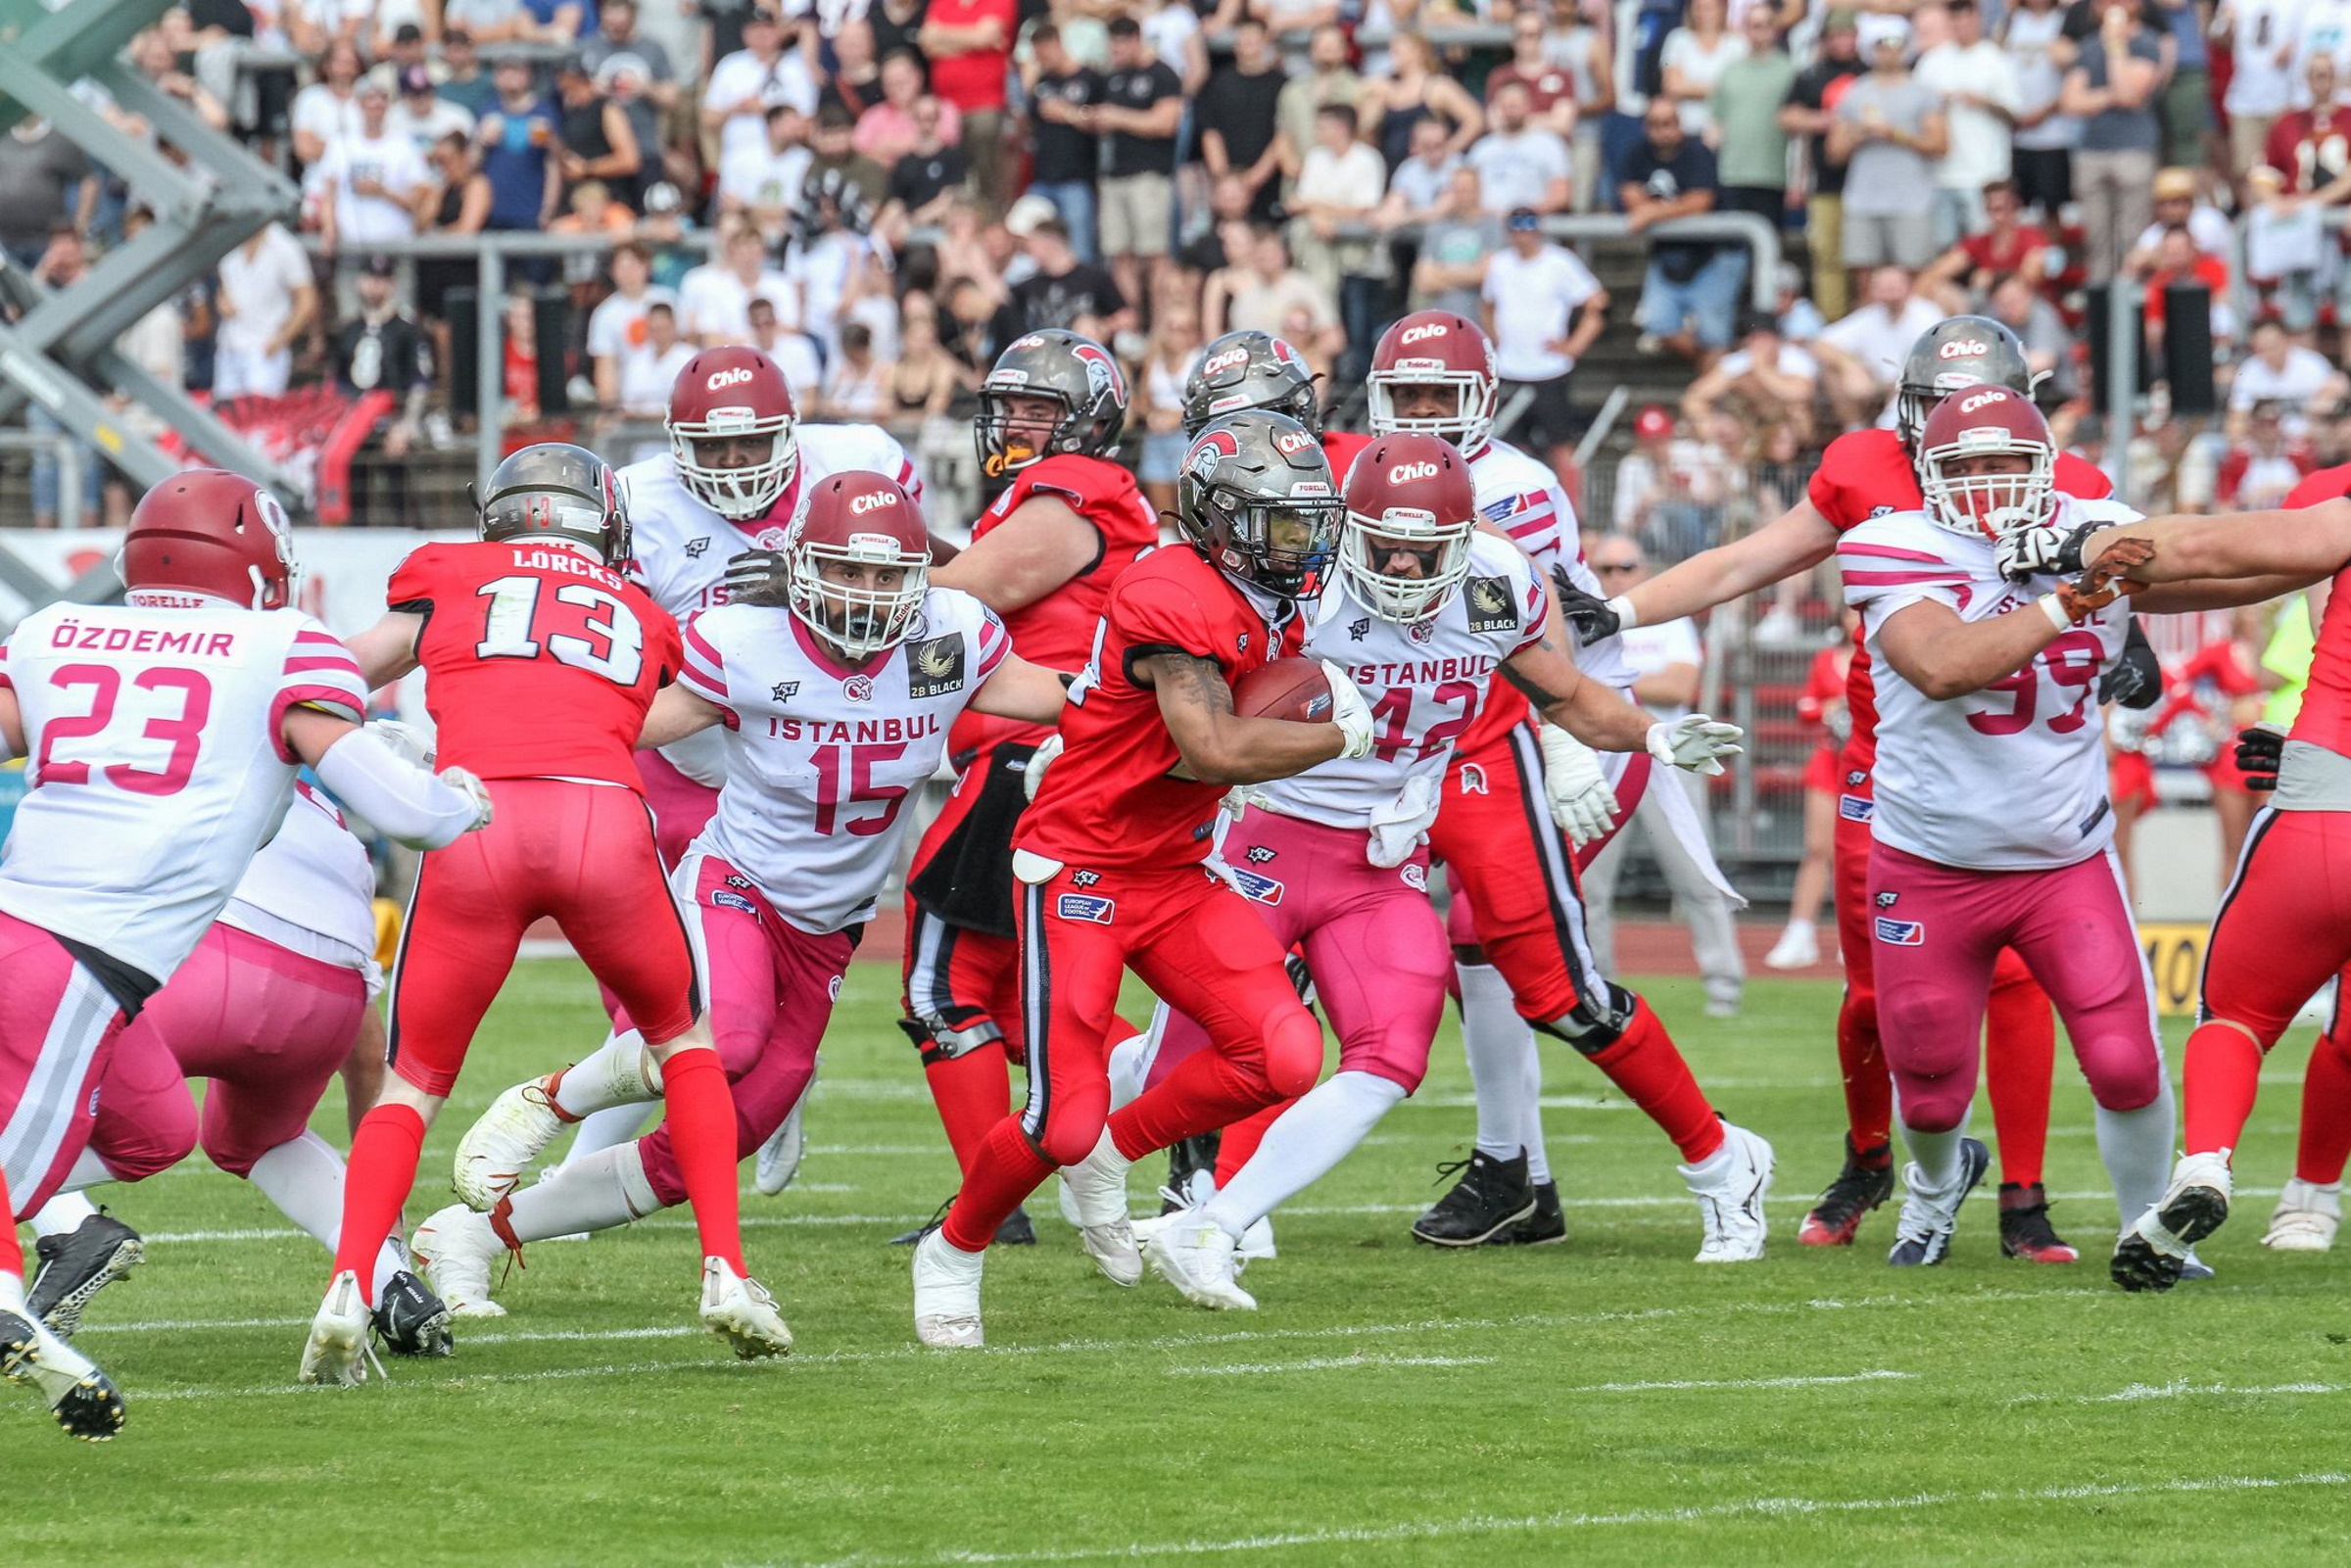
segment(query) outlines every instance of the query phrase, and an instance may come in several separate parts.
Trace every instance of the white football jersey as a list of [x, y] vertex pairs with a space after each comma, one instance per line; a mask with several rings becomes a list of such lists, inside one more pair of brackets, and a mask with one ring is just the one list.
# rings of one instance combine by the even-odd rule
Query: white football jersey
[[[751, 548], [780, 549], [802, 497], [815, 482], [844, 471], [876, 471], [895, 477], [920, 507], [924, 492], [911, 462], [896, 440], [876, 426], [797, 426], [797, 459], [792, 481], [767, 518], [744, 525], [727, 519], [695, 497], [680, 480], [673, 457], [665, 453], [623, 467], [618, 474], [632, 529], [632, 558], [628, 571], [682, 626], [694, 614], [726, 603], [729, 594], [722, 581], [728, 560]], [[691, 779], [713, 787], [720, 784], [723, 746], [714, 735], [702, 734], [663, 749], [662, 754]]]
[[[1546, 579], [1557, 564], [1585, 592], [1607, 597], [1583, 556], [1577, 516], [1555, 472], [1547, 465], [1506, 442], [1489, 439], [1469, 460], [1477, 505], [1483, 518], [1509, 535]], [[1630, 689], [1633, 679], [1615, 637], [1575, 650], [1575, 661], [1584, 674], [1621, 691]]]
[[719, 855], [755, 883], [775, 912], [801, 929], [821, 935], [869, 920], [910, 822], [903, 808], [941, 764], [949, 728], [1012, 647], [999, 618], [978, 599], [952, 589], [930, 589], [916, 636], [860, 669], [839, 664], [791, 609], [738, 604], [705, 611], [685, 628], [684, 689], [726, 711], [723, 784], [715, 815], [694, 846]]
[[[1948, 866], [1991, 871], [2055, 869], [2101, 853], [2112, 836], [2113, 819], [2096, 685], [2103, 666], [2119, 654], [2129, 624], [2128, 600], [2118, 601], [2057, 638], [2025, 669], [1974, 692], [1948, 700], [1929, 699], [1885, 660], [1878, 633], [1892, 614], [1923, 599], [1943, 603], [1970, 623], [2008, 613], [2041, 614], [2035, 601], [2061, 584], [2053, 575], [2015, 586], [1999, 576], [1991, 541], [1961, 536], [1915, 511], [1870, 519], [1842, 535], [1837, 554], [1847, 603], [1859, 611], [1877, 681], [1878, 729], [1873, 833], [1895, 848]], [[2118, 502], [2059, 497], [2061, 522], [2128, 523], [2140, 515]]]
[[1367, 831], [1374, 813], [1394, 801], [1415, 774], [1439, 785], [1457, 739], [1467, 731], [1487, 696], [1501, 662], [1541, 639], [1549, 593], [1527, 557], [1490, 535], [1471, 536], [1469, 574], [1438, 613], [1410, 627], [1381, 617], [1363, 605], [1341, 576], [1318, 602], [1302, 652], [1344, 667], [1371, 706], [1376, 747], [1366, 758], [1329, 760], [1297, 775], [1252, 786], [1252, 794], [1270, 810], [1304, 820]]
[[297, 783], [296, 796], [276, 833], [256, 854], [219, 918], [219, 923], [338, 967], [364, 972], [372, 967], [377, 943], [373, 905], [376, 879], [367, 853], [334, 803], [306, 784]]
[[0, 910], [89, 946], [162, 983], [185, 959], [220, 913], [258, 848], [277, 831], [293, 793], [299, 759], [281, 738], [288, 709], [306, 703], [357, 722], [363, 719], [368, 689], [349, 651], [318, 623], [297, 610], [253, 611], [204, 599], [183, 607], [53, 605], [24, 619], [0, 648], [0, 680], [14, 689], [23, 715], [29, 785], [0, 858]]

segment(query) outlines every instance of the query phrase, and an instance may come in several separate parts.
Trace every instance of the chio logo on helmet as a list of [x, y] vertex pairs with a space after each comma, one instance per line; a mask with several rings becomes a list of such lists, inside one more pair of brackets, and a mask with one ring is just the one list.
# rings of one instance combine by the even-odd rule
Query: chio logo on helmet
[[1316, 446], [1315, 438], [1302, 432], [1288, 431], [1276, 435], [1274, 444], [1277, 450], [1285, 455], [1294, 454]]
[[894, 492], [886, 490], [865, 493], [852, 498], [848, 506], [852, 515], [859, 515], [886, 507], [894, 507], [900, 503], [899, 496]]
[[1245, 348], [1233, 348], [1209, 357], [1202, 365], [1202, 375], [1212, 375], [1244, 364], [1248, 361], [1249, 354]]
[[1954, 339], [1944, 343], [1938, 349], [1938, 357], [1944, 359], [1986, 356], [1991, 352], [1991, 345], [1980, 340], [1970, 339]]
[[1962, 415], [1971, 414], [1985, 407], [1999, 404], [2009, 401], [2009, 395], [2003, 390], [1992, 390], [1972, 395], [1960, 404], [1959, 410]]
[[751, 382], [754, 378], [754, 371], [745, 366], [714, 372], [706, 383], [706, 391], [715, 392]]
[[1421, 461], [1402, 464], [1390, 469], [1388, 479], [1391, 484], [1399, 484], [1437, 477], [1442, 470], [1437, 463]]
[[1428, 323], [1406, 329], [1400, 336], [1400, 345], [1410, 345], [1429, 339], [1446, 337], [1450, 329], [1442, 323]]

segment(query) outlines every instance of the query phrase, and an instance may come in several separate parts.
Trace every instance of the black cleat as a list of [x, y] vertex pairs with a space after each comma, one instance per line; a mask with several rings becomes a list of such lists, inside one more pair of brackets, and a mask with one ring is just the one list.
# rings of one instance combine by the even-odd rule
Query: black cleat
[[[994, 1245], [1017, 1246], [1032, 1246], [1037, 1244], [1032, 1222], [1023, 1207], [1019, 1207], [999, 1226], [993, 1241]], [[954, 1199], [950, 1199], [939, 1206], [931, 1218], [918, 1227], [889, 1238], [888, 1246], [915, 1246], [941, 1224]]]
[[33, 1319], [0, 1310], [0, 1375], [13, 1382], [30, 1382], [40, 1394], [61, 1427], [71, 1436], [90, 1442], [109, 1441], [125, 1424], [125, 1405], [118, 1389], [106, 1375], [77, 1351]]
[[1221, 1149], [1221, 1130], [1212, 1131], [1179, 1140], [1169, 1148], [1169, 1174], [1163, 1189], [1161, 1214], [1176, 1212], [1182, 1206], [1166, 1195], [1172, 1193], [1190, 1199], [1193, 1195], [1192, 1181], [1198, 1173], [1207, 1172], [1213, 1187], [1214, 1173]]
[[451, 1313], [445, 1305], [416, 1275], [405, 1269], [395, 1273], [383, 1287], [372, 1312], [373, 1326], [386, 1351], [395, 1355], [414, 1357], [442, 1357], [452, 1354]]
[[2002, 1183], [1998, 1196], [2001, 1253], [2006, 1257], [2033, 1262], [2071, 1263], [2079, 1260], [2079, 1251], [2056, 1234], [2048, 1217], [2048, 1204], [2043, 1183], [2026, 1185]]
[[1855, 1151], [1848, 1135], [1846, 1140], [1846, 1160], [1843, 1168], [1802, 1220], [1797, 1240], [1803, 1246], [1850, 1246], [1863, 1216], [1890, 1200], [1895, 1185], [1890, 1146], [1882, 1144], [1866, 1151]]
[[889, 1238], [888, 1245], [913, 1247], [941, 1224], [945, 1215], [953, 1201], [952, 1197], [941, 1203], [927, 1221], [912, 1229]]
[[1535, 1209], [1529, 1216], [1507, 1227], [1492, 1238], [1495, 1245], [1533, 1246], [1564, 1242], [1567, 1232], [1556, 1183], [1547, 1181], [1532, 1185]]
[[1439, 1180], [1462, 1171], [1458, 1183], [1411, 1227], [1415, 1240], [1445, 1247], [1473, 1247], [1496, 1241], [1504, 1230], [1536, 1214], [1537, 1200], [1527, 1178], [1527, 1159], [1523, 1150], [1506, 1162], [1475, 1149], [1466, 1161], [1439, 1164]]
[[2110, 1278], [2127, 1291], [2167, 1291], [2188, 1276], [2193, 1245], [2213, 1234], [2227, 1220], [2230, 1205], [2226, 1167], [2220, 1169], [2217, 1181], [2209, 1171], [2194, 1171], [2190, 1162], [2209, 1161], [2218, 1164], [2215, 1156], [2190, 1156], [2182, 1162], [2183, 1167], [2158, 1205], [2122, 1232], [2110, 1260]]
[[35, 1245], [38, 1267], [27, 1294], [27, 1309], [59, 1337], [69, 1339], [77, 1331], [84, 1307], [109, 1283], [123, 1276], [143, 1260], [143, 1244], [138, 1232], [103, 1211], [84, 1219], [72, 1233], [38, 1238]]

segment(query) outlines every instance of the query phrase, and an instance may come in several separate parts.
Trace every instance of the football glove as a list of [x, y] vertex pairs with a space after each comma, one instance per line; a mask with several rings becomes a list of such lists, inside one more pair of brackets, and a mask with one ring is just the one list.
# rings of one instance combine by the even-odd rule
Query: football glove
[[1041, 784], [1044, 774], [1053, 761], [1063, 752], [1065, 743], [1061, 735], [1057, 732], [1038, 744], [1024, 766], [1022, 783], [1026, 800], [1033, 801]]
[[2038, 575], [2073, 576], [2083, 570], [2081, 550], [2089, 534], [2112, 524], [2089, 521], [2069, 527], [2050, 520], [2002, 534], [1995, 546], [1995, 565], [2004, 578], [2020, 583]]
[[2247, 790], [2270, 791], [2277, 787], [2285, 737], [2284, 732], [2269, 724], [2259, 724], [2237, 732], [2234, 764], [2245, 776], [2243, 782]]
[[772, 590], [783, 582], [786, 574], [786, 560], [783, 551], [755, 548], [733, 555], [726, 563], [722, 579], [730, 599]]
[[1333, 700], [1332, 723], [1340, 729], [1344, 742], [1339, 758], [1349, 760], [1363, 758], [1374, 748], [1374, 731], [1369, 708], [1361, 691], [1343, 668], [1328, 659], [1321, 662]]
[[1675, 721], [1653, 724], [1646, 736], [1646, 748], [1657, 761], [1707, 777], [1718, 776], [1726, 772], [1721, 759], [1742, 754], [1745, 748], [1740, 744], [1744, 732], [1736, 725], [1716, 721], [1702, 712]]
[[468, 770], [453, 767], [440, 770], [436, 776], [439, 782], [466, 797], [471, 802], [475, 815], [470, 831], [479, 831], [489, 826], [493, 818], [493, 807], [491, 797], [483, 782]]
[[1552, 572], [1556, 598], [1562, 617], [1573, 629], [1580, 645], [1587, 647], [1607, 638], [1618, 635], [1622, 628], [1622, 617], [1612, 601], [1583, 590], [1562, 565], [1555, 565]]
[[1370, 814], [1367, 859], [1371, 866], [1382, 869], [1394, 869], [1410, 860], [1435, 819], [1440, 801], [1437, 777], [1414, 775], [1395, 798]]
[[1538, 726], [1544, 761], [1544, 784], [1552, 819], [1579, 849], [1606, 835], [1611, 830], [1619, 805], [1594, 752], [1566, 731], [1550, 723]]
[[2129, 578], [2130, 570], [2154, 558], [2153, 546], [2141, 539], [2121, 539], [2110, 544], [2074, 581], [2062, 584], [2053, 594], [2072, 623], [2076, 625], [2142, 586]]
[[2159, 660], [2135, 619], [2130, 626], [2122, 651], [2100, 678], [2097, 696], [2100, 703], [2118, 703], [2131, 710], [2152, 707], [2162, 696], [2163, 675]]

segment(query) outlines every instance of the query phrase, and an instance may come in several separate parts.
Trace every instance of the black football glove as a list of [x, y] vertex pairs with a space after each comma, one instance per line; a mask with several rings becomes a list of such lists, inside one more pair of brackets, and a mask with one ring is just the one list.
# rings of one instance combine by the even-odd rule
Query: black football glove
[[2235, 765], [2245, 776], [2243, 783], [2248, 790], [2269, 792], [2277, 787], [2285, 736], [2283, 733], [2267, 725], [2257, 725], [2238, 732], [2234, 758]]
[[2141, 710], [2154, 706], [2163, 694], [2163, 676], [2159, 660], [2135, 619], [2130, 624], [2123, 649], [2101, 677], [2096, 697], [2102, 703], [2117, 703], [2129, 709]]
[[1553, 569], [1556, 594], [1562, 617], [1573, 629], [1580, 646], [1588, 647], [1600, 641], [1617, 635], [1621, 628], [1619, 616], [1605, 598], [1587, 592], [1577, 585], [1563, 566], [1555, 565]]
[[736, 554], [727, 561], [722, 580], [731, 600], [750, 594], [769, 592], [782, 586], [786, 575], [786, 562], [783, 551], [755, 548]]

